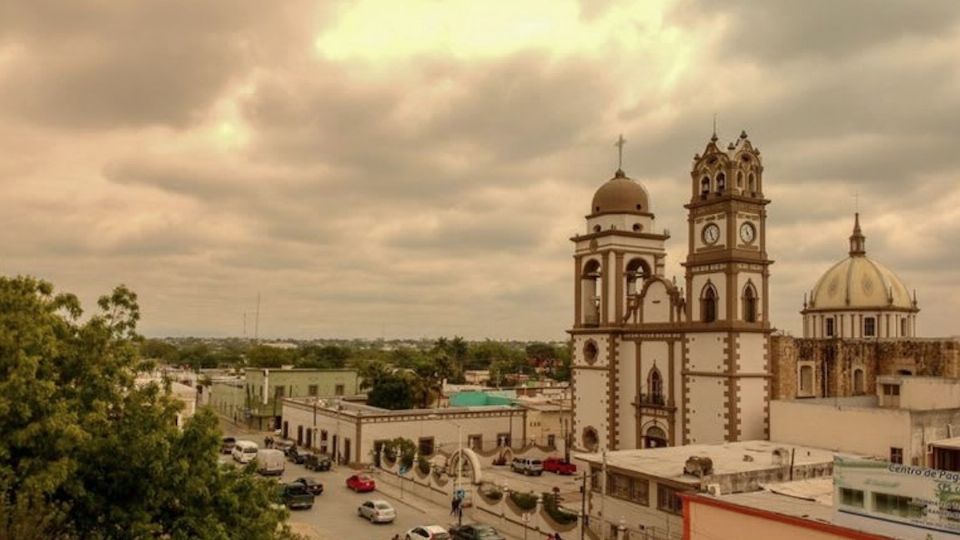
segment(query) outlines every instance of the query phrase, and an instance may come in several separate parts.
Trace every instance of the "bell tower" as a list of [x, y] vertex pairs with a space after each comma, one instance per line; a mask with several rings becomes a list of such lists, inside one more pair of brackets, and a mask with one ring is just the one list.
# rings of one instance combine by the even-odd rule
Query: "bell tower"
[[622, 385], [629, 383], [621, 375], [622, 359], [636, 359], [635, 342], [624, 342], [623, 337], [629, 326], [628, 315], [646, 278], [663, 275], [666, 253], [664, 245], [669, 236], [666, 231], [657, 231], [647, 191], [640, 183], [628, 177], [622, 168], [622, 150], [624, 141], [622, 137], [616, 142], [621, 152], [621, 166], [594, 194], [586, 221], [586, 231], [571, 238], [574, 243], [574, 323], [570, 333], [573, 341], [574, 445], [588, 450], [615, 449], [619, 447], [621, 418], [624, 410], [632, 411], [630, 404], [636, 391], [623, 392]]
[[766, 206], [770, 201], [763, 197], [763, 169], [759, 150], [752, 145], [746, 133], [742, 132], [736, 141], [721, 149], [715, 132], [701, 154], [694, 156], [691, 174], [691, 199], [687, 205], [689, 242], [685, 268], [687, 331], [685, 337], [684, 395], [684, 442], [692, 444], [767, 438], [768, 433], [769, 381], [769, 336], [772, 331], [769, 320], [769, 260], [766, 249]]

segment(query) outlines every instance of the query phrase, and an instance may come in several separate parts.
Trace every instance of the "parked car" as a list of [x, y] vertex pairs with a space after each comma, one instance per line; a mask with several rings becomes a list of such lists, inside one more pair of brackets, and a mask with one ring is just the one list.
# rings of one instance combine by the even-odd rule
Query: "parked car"
[[299, 447], [293, 447], [286, 453], [287, 459], [296, 464], [304, 464], [307, 457], [313, 454], [313, 453], [306, 449]]
[[320, 471], [330, 471], [333, 462], [328, 457], [311, 453], [304, 458], [303, 466], [309, 470]]
[[450, 540], [451, 536], [447, 530], [440, 526], [434, 525], [424, 526], [416, 527], [407, 531], [405, 534], [404, 540]]
[[480, 524], [468, 524], [453, 528], [449, 531], [454, 540], [507, 540], [504, 536], [491, 526]]
[[375, 490], [376, 486], [373, 478], [365, 474], [359, 474], [348, 477], [346, 481], [346, 486], [350, 489], [356, 492], [370, 492]]
[[231, 454], [234, 447], [236, 443], [236, 439], [233, 437], [223, 437], [221, 442], [220, 453], [223, 454]]
[[256, 458], [259, 447], [253, 441], [237, 440], [231, 452], [233, 459], [238, 462], [244, 464], [248, 463]]
[[542, 466], [543, 470], [545, 471], [563, 475], [572, 475], [576, 473], [576, 465], [567, 461], [566, 461], [559, 457], [548, 457], [543, 461]]
[[396, 520], [396, 512], [392, 506], [387, 502], [383, 500], [369, 500], [361, 504], [358, 508], [358, 515], [368, 520], [372, 523], [388, 523]]
[[542, 460], [530, 458], [514, 458], [511, 465], [512, 470], [515, 472], [521, 473], [525, 475], [541, 475], [544, 470]]
[[303, 484], [297, 483], [291, 483], [282, 485], [281, 498], [282, 503], [289, 509], [308, 509], [312, 508], [315, 499], [315, 495], [309, 492]]
[[257, 467], [257, 472], [263, 475], [282, 475], [285, 468], [285, 462], [282, 454], [279, 450], [273, 449], [259, 449], [256, 455]]
[[298, 483], [304, 485], [308, 491], [315, 495], [321, 495], [323, 492], [323, 484], [317, 481], [312, 478], [306, 477], [296, 478], [293, 483]]
[[285, 439], [274, 439], [272, 444], [272, 448], [282, 451], [286, 455], [288, 451], [291, 447], [295, 446], [295, 442], [291, 440]]

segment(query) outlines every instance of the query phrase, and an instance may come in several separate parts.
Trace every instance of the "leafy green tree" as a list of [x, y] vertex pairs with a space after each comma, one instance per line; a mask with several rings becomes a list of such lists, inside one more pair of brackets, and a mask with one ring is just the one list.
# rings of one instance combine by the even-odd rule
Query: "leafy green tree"
[[137, 382], [137, 375], [150, 364], [141, 361], [141, 338], [135, 333], [139, 312], [136, 295], [123, 285], [98, 301], [99, 311], [82, 323], [79, 301], [71, 294], [54, 294], [51, 284], [30, 277], [0, 278], [0, 534], [10, 538], [140, 538], [147, 537], [217, 539], [235, 538], [264, 539], [290, 537], [283, 523], [286, 513], [270, 504], [277, 499], [270, 482], [256, 478], [252, 472], [219, 465], [216, 457], [220, 436], [215, 415], [207, 409], [200, 409], [181, 432], [173, 424], [180, 405], [160, 383]]
[[279, 368], [284, 365], [293, 364], [293, 354], [289, 350], [263, 345], [256, 345], [248, 350], [247, 363], [250, 367], [269, 368]]
[[414, 401], [414, 397], [410, 384], [406, 379], [393, 375], [388, 375], [377, 382], [368, 393], [368, 403], [373, 406], [393, 410], [405, 409], [413, 407]]

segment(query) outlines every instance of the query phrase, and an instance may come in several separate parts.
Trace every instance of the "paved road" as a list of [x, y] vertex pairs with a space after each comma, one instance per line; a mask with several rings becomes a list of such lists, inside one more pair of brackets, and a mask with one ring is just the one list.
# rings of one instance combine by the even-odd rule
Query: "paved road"
[[[304, 467], [287, 462], [284, 473], [280, 478], [284, 481], [290, 481], [302, 476], [311, 476], [324, 484], [324, 493], [317, 498], [313, 508], [309, 510], [292, 510], [289, 522], [299, 532], [317, 540], [389, 540], [396, 534], [403, 535], [408, 529], [421, 525], [440, 524], [447, 527], [451, 520], [446, 509], [417, 498], [400, 501], [379, 490], [372, 493], [360, 494], [355, 493], [345, 487], [345, 479], [356, 472], [346, 467], [337, 467], [331, 472], [318, 472], [308, 471]], [[390, 503], [397, 511], [397, 520], [391, 524], [372, 524], [357, 515], [357, 509], [365, 500], [382, 499]], [[226, 434], [253, 441], [262, 444], [265, 433], [248, 431], [227, 422], [221, 422]], [[222, 462], [232, 462], [230, 456], [221, 456]]]

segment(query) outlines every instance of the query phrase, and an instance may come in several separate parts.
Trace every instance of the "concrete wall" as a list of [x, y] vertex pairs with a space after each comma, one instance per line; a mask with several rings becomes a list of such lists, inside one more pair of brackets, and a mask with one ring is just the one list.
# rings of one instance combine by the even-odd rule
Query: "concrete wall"
[[848, 398], [838, 401], [839, 408], [832, 399], [812, 400], [772, 401], [770, 415], [770, 440], [876, 457], [884, 460], [889, 459], [890, 447], [903, 448], [906, 455], [910, 452], [912, 436], [911, 417], [909, 411], [864, 407], [863, 403], [876, 402], [874, 397]]
[[900, 391], [900, 407], [913, 410], [931, 410], [960, 408], [960, 380], [951, 379], [920, 377], [904, 377], [899, 380], [901, 384]]

